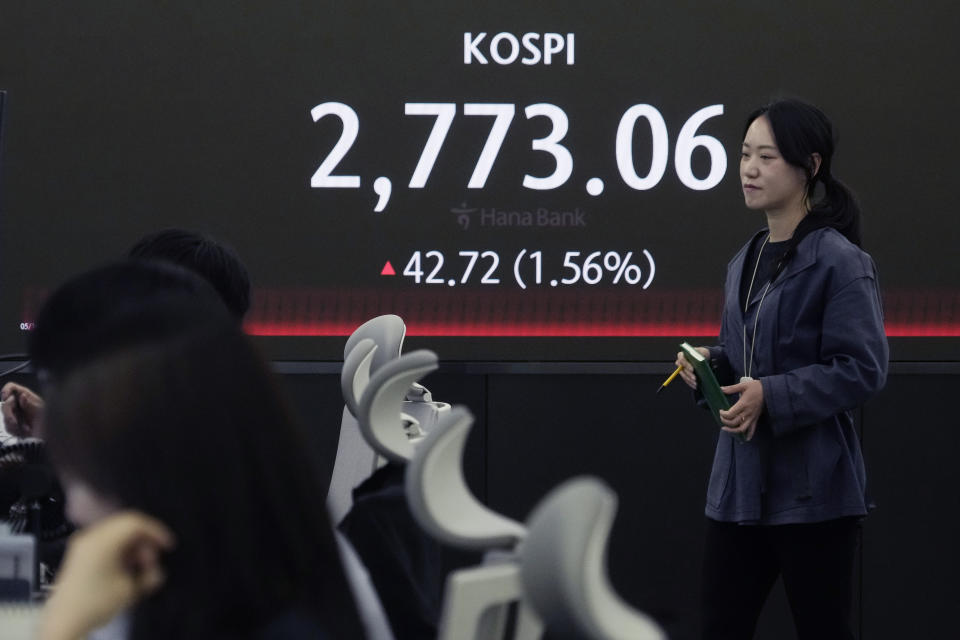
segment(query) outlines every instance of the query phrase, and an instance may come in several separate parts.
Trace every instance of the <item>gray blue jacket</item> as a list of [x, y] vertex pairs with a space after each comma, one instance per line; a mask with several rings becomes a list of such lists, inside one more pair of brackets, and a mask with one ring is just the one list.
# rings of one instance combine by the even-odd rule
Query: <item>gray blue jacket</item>
[[720, 432], [707, 493], [706, 516], [719, 521], [765, 524], [817, 522], [847, 516], [865, 515], [868, 509], [864, 464], [851, 412], [885, 385], [889, 350], [884, 329], [875, 265], [870, 256], [829, 227], [812, 232], [798, 244], [796, 254], [760, 302], [766, 283], [756, 283], [746, 313], [739, 302], [740, 280], [752, 272], [744, 264], [750, 243], [744, 246], [728, 265], [719, 345], [711, 348], [711, 358], [719, 370], [732, 370], [732, 380], [720, 381], [728, 385], [744, 375], [744, 323], [748, 359], [755, 321], [758, 317], [751, 375], [763, 384], [765, 409], [753, 439], [743, 444], [724, 432]]

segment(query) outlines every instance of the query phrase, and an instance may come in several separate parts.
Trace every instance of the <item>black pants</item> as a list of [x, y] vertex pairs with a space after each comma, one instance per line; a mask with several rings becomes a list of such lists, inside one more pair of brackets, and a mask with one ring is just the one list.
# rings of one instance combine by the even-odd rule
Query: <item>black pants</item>
[[819, 523], [770, 526], [756, 526], [708, 521], [703, 572], [703, 639], [708, 640], [748, 640], [752, 638], [760, 612], [778, 576], [782, 576], [799, 639], [829, 640], [834, 639], [853, 640], [850, 624], [854, 561], [859, 541], [860, 526], [858, 518], [842, 518]]

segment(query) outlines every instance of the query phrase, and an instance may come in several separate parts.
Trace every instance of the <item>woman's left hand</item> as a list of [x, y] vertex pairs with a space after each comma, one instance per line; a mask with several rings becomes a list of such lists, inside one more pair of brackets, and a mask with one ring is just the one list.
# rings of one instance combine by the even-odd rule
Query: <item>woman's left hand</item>
[[763, 390], [762, 383], [758, 380], [750, 380], [732, 385], [720, 387], [725, 394], [740, 394], [740, 399], [728, 410], [720, 410], [719, 414], [724, 425], [722, 430], [740, 437], [745, 441], [749, 441], [754, 435], [759, 418], [764, 408]]
[[174, 546], [174, 536], [164, 524], [146, 515], [132, 511], [123, 511], [105, 518], [99, 522], [78, 532], [72, 536], [51, 597], [44, 607], [40, 638], [44, 640], [63, 640], [86, 637], [88, 632], [104, 624], [121, 611], [164, 584], [165, 576], [160, 560], [162, 552]]

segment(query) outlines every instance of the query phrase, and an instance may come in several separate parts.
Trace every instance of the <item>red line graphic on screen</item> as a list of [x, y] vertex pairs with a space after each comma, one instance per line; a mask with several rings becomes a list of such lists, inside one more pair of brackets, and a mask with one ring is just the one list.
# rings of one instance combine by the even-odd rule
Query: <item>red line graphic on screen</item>
[[[359, 324], [378, 315], [392, 312], [404, 318], [409, 336], [499, 337], [671, 337], [712, 336], [718, 334], [722, 300], [720, 290], [691, 290], [667, 292], [642, 291], [632, 296], [622, 290], [608, 290], [492, 293], [488, 291], [461, 291], [456, 295], [445, 289], [403, 291], [290, 288], [262, 288], [254, 291], [252, 306], [244, 326], [248, 334], [262, 336], [348, 336]], [[928, 337], [960, 337], [960, 291], [901, 291], [884, 292], [885, 327], [888, 337], [905, 338]], [[22, 307], [21, 329], [29, 330], [49, 290], [34, 287], [26, 289]]]
[[[369, 317], [392, 312], [404, 318], [411, 336], [512, 337], [673, 337], [717, 335], [722, 301], [720, 290], [626, 293], [622, 290], [608, 290], [492, 293], [485, 291], [459, 292], [456, 296], [440, 289], [411, 291], [288, 289], [262, 289], [255, 292], [253, 306], [245, 326], [249, 334], [267, 336], [346, 336]], [[884, 297], [887, 334], [892, 337], [960, 337], [960, 291], [909, 292], [888, 292]]]

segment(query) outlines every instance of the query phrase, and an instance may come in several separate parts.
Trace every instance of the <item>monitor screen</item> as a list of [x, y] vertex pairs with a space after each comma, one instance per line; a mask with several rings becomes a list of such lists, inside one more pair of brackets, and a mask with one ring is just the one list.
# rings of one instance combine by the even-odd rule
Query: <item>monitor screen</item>
[[0, 339], [3, 351], [21, 351], [39, 305], [53, 286], [83, 269], [120, 256], [142, 235], [170, 226], [199, 230], [233, 246], [249, 267], [255, 291], [246, 327], [276, 359], [339, 360], [346, 334], [372, 316], [393, 312], [406, 320], [410, 344], [430, 345], [445, 359], [472, 361], [671, 359], [682, 340], [707, 341], [718, 332], [725, 264], [765, 220], [744, 206], [737, 169], [746, 114], [774, 97], [795, 96], [817, 104], [833, 119], [840, 137], [833, 173], [857, 192], [863, 208], [864, 247], [878, 263], [888, 331], [899, 359], [960, 358], [960, 270], [954, 257], [960, 222], [951, 210], [957, 87], [942, 74], [960, 61], [952, 30], [960, 11], [944, 1], [916, 7], [816, 1], [788, 7], [754, 2], [584, 3], [565, 0], [551, 3], [482, 3], [466, 7], [440, 2], [265, 2], [255, 10], [228, 2], [41, 3], [6, 8], [0, 32], [0, 86], [7, 90], [0, 227]]

